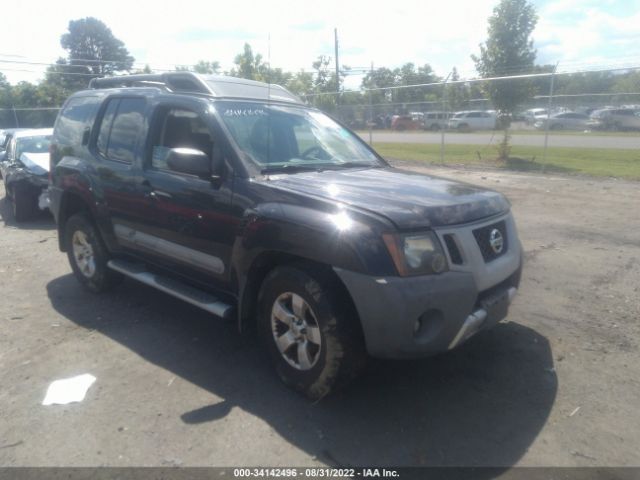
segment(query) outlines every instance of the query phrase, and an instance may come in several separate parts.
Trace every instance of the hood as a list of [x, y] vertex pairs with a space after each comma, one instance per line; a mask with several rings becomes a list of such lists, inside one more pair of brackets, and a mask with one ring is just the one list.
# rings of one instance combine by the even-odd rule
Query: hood
[[385, 216], [401, 230], [408, 229], [444, 226], [470, 222], [508, 211], [511, 206], [502, 194], [486, 189], [441, 178], [390, 168], [374, 168], [370, 169], [331, 170], [270, 176], [265, 183], [275, 187], [306, 194], [322, 197]]
[[25, 166], [30, 171], [35, 174], [41, 175], [46, 174], [49, 170], [49, 160], [50, 156], [48, 152], [42, 153], [29, 153], [25, 152], [20, 156], [20, 160]]

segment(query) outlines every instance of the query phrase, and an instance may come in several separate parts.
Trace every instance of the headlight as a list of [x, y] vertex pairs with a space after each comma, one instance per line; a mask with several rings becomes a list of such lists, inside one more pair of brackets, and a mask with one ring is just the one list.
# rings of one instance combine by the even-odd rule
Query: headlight
[[434, 232], [416, 235], [414, 234], [400, 235], [392, 234], [384, 234], [383, 239], [389, 251], [398, 272], [402, 276], [440, 273], [446, 271], [448, 267], [444, 252]]

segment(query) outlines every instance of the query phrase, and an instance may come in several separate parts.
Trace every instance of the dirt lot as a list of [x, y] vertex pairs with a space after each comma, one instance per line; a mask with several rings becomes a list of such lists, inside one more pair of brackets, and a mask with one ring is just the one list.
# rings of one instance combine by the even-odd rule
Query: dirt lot
[[[186, 304], [129, 280], [106, 296], [84, 293], [71, 275], [66, 256], [57, 251], [56, 233], [50, 217], [19, 226], [12, 221], [7, 200], [0, 200], [0, 326], [0, 466], [193, 465], [494, 465], [617, 466], [640, 465], [640, 351], [640, 183], [485, 171], [425, 168], [421, 170], [502, 190], [511, 199], [526, 252], [526, 266], [521, 290], [506, 323], [479, 335], [456, 351], [431, 359], [397, 362], [373, 361], [364, 376], [348, 390], [313, 405], [280, 385], [253, 338], [240, 338], [235, 329]], [[98, 378], [82, 403], [65, 406], [41, 406], [47, 388], [51, 381], [88, 372]]]

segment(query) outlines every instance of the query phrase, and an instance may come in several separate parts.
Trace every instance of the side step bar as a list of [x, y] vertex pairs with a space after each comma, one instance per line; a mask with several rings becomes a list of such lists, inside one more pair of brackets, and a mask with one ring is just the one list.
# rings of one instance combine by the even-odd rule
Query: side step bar
[[231, 318], [233, 310], [232, 306], [222, 302], [213, 295], [195, 288], [173, 279], [147, 271], [140, 265], [118, 259], [119, 260], [110, 260], [107, 265], [111, 269], [121, 273], [133, 279], [167, 293], [224, 319]]

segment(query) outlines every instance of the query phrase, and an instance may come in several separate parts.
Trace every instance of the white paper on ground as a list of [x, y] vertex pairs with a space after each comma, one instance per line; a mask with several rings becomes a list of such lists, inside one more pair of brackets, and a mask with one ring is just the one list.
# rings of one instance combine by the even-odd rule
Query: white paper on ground
[[91, 385], [95, 382], [96, 378], [90, 374], [85, 374], [55, 381], [50, 384], [44, 400], [41, 405], [66, 404], [76, 402], [81, 402], [85, 397], [86, 393]]

